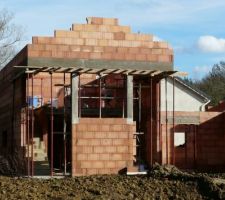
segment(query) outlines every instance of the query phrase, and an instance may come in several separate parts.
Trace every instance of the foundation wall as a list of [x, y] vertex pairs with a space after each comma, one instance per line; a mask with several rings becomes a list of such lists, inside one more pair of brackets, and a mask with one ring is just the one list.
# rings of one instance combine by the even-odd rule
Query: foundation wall
[[82, 175], [101, 174], [116, 174], [125, 168], [133, 166], [133, 136], [136, 131], [136, 127], [135, 123], [131, 124], [127, 124], [126, 119], [118, 118], [80, 118], [79, 124], [73, 125], [72, 140], [72, 176]]

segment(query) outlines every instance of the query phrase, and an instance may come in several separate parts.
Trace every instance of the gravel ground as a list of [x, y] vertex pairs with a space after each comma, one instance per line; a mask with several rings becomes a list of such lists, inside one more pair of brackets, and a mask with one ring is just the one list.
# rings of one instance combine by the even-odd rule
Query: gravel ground
[[192, 173], [183, 172], [172, 166], [165, 166], [155, 165], [149, 175], [143, 176], [110, 175], [88, 176], [71, 178], [57, 179], [42, 179], [0, 176], [0, 199], [4, 200], [9, 199], [45, 199], [60, 200], [73, 199], [77, 200], [82, 199], [116, 199], [114, 200], [123, 199], [159, 199], [163, 200], [170, 199], [172, 200], [177, 199], [188, 199], [192, 200], [197, 199], [197, 200], [206, 199], [225, 199], [225, 180], [223, 175], [216, 175], [210, 174], [210, 177], [206, 174]]

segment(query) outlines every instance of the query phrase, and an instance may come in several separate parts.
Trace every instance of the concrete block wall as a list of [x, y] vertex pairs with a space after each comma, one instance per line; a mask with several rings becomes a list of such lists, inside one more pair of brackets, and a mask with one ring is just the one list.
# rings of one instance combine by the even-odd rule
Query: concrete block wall
[[73, 58], [78, 59], [91, 59], [112, 60], [145, 61], [169, 63], [173, 63], [173, 51], [169, 46], [167, 42], [159, 42], [153, 40], [153, 35], [146, 34], [132, 33], [130, 26], [122, 26], [118, 24], [118, 19], [110, 18], [101, 18], [89, 17], [86, 24], [73, 24], [71, 30], [56, 30], [54, 36], [55, 37], [33, 37], [32, 44], [28, 45], [28, 57], [35, 58], [35, 57], [52, 58], [62, 58], [69, 59]]
[[121, 170], [125, 168], [133, 166], [133, 135], [136, 131], [136, 127], [135, 123], [131, 124], [127, 124], [126, 119], [118, 118], [82, 118], [79, 120], [79, 124], [73, 125], [72, 138], [72, 175], [75, 176], [80, 175], [103, 174], [117, 174]]

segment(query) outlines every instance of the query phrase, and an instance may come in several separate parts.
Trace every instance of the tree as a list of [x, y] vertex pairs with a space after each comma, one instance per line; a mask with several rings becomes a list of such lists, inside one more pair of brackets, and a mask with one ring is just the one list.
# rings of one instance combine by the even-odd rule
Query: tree
[[23, 27], [15, 25], [12, 21], [14, 17], [12, 13], [5, 9], [1, 9], [3, 10], [0, 10], [0, 69], [15, 55], [16, 51], [16, 46], [22, 38], [23, 33], [22, 28]]
[[207, 94], [211, 97], [211, 103], [212, 105], [216, 105], [218, 104], [220, 100], [224, 100], [225, 94], [225, 62], [221, 62], [219, 63], [214, 65], [212, 69], [209, 73], [209, 74], [204, 77], [201, 81], [197, 82], [196, 86], [201, 90]]
[[220, 100], [224, 100], [225, 98], [225, 62], [221, 61], [220, 63], [216, 64], [213, 66], [211, 71], [200, 80], [196, 81], [194, 81], [190, 79], [185, 79], [184, 81], [188, 84], [197, 88], [207, 94], [211, 99], [211, 105], [216, 105], [218, 104]]

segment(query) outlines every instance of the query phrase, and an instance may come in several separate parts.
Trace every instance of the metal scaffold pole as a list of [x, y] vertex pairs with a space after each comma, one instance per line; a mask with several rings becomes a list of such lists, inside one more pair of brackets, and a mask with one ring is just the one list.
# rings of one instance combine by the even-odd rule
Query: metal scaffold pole
[[152, 82], [152, 77], [150, 77], [150, 88], [151, 86], [150, 91], [150, 108], [151, 106], [150, 115], [150, 149], [151, 147], [150, 151], [151, 155], [150, 154], [151, 158], [150, 163], [152, 167], [153, 163], [153, 154], [152, 150], [153, 151], [152, 143], [153, 139], [152, 141], [153, 134], [152, 132], [153, 130], [152, 126], [153, 118], [152, 120], [153, 115], [152, 108], [153, 110], [152, 103], [152, 94], [153, 96], [152, 89], [152, 85], [153, 87]]
[[66, 138], [66, 109], [65, 98], [66, 98], [65, 94], [66, 86], [65, 88], [66, 81], [65, 72], [64, 75], [64, 80], [63, 78], [64, 84], [63, 82], [64, 88], [64, 102], [63, 117], [64, 115], [63, 122], [63, 128], [64, 144], [64, 175], [66, 175], [67, 169], [66, 170], [67, 166], [67, 162], [66, 164], [67, 161], [66, 156], [67, 158], [66, 143], [67, 143]]
[[30, 125], [29, 120], [29, 72], [27, 75], [27, 176], [30, 176], [30, 150], [29, 152], [30, 146], [29, 148], [30, 143], [29, 128], [29, 123]]
[[165, 106], [166, 114], [165, 112], [166, 116], [166, 163], [167, 165], [169, 160], [168, 157], [169, 157], [168, 152], [168, 112], [167, 114], [168, 108], [167, 93], [167, 76], [165, 79]]
[[54, 137], [53, 139], [53, 84], [52, 77], [52, 73], [50, 73], [50, 81], [51, 87], [50, 85], [51, 89], [51, 115], [50, 119], [51, 125], [51, 135], [50, 133], [51, 137], [51, 173], [50, 171], [51, 175], [52, 177], [53, 175], [53, 159], [54, 161], [53, 156], [54, 156], [53, 152], [54, 148], [53, 141]]
[[34, 151], [33, 153], [34, 149], [34, 146], [33, 141], [34, 143], [33, 139], [34, 135], [34, 104], [33, 106], [34, 102], [34, 98], [33, 85], [34, 87], [33, 82], [33, 73], [31, 76], [32, 83], [31, 88], [31, 92], [32, 98], [31, 96], [32, 101], [31, 116], [31, 176], [35, 175], [34, 174], [34, 157], [33, 159]]
[[175, 143], [174, 145], [175, 140], [174, 142], [175, 138], [174, 140], [175, 134], [175, 79], [173, 76], [173, 165], [175, 165]]

